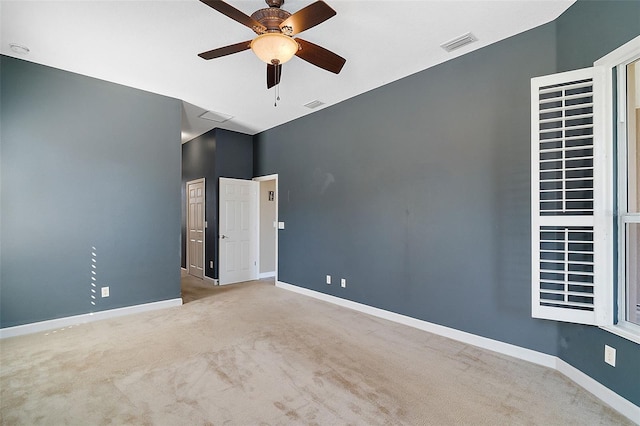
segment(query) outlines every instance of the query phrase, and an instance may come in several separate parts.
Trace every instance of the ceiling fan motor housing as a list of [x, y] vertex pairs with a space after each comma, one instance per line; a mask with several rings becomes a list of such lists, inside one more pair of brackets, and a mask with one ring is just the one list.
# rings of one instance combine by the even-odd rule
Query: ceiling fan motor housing
[[291, 13], [285, 10], [281, 9], [277, 7], [271, 7], [258, 10], [251, 15], [251, 17], [267, 28], [266, 32], [281, 32], [280, 25], [282, 22], [291, 16]]

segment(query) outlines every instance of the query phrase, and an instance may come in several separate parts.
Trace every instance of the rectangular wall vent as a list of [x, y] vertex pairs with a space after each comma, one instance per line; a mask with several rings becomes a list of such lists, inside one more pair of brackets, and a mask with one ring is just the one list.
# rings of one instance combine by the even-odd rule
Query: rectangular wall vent
[[211, 111], [207, 111], [205, 112], [199, 116], [200, 118], [219, 123], [223, 123], [233, 118], [233, 116]]
[[325, 103], [318, 100], [314, 100], [304, 105], [306, 107], [312, 109], [316, 108], [324, 104]]
[[471, 33], [467, 33], [463, 35], [448, 41], [440, 45], [442, 48], [448, 52], [451, 52], [464, 46], [477, 41], [477, 38]]

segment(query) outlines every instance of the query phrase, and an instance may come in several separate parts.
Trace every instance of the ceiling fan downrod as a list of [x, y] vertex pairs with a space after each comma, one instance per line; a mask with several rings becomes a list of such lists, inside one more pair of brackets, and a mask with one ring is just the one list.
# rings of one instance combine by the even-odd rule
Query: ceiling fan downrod
[[265, 0], [265, 3], [270, 7], [275, 7], [280, 8], [285, 2], [285, 0]]

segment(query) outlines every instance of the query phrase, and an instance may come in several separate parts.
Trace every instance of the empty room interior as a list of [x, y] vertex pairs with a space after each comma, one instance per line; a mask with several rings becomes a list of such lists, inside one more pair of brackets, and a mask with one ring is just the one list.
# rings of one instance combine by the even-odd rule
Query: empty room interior
[[325, 0], [18, 1], [0, 0], [0, 424], [403, 424], [640, 424], [640, 0], [381, 1]]

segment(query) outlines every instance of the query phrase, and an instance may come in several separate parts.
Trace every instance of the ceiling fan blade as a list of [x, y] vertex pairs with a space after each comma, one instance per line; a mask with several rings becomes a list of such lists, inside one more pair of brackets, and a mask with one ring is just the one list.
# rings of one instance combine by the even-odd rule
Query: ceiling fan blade
[[246, 26], [260, 34], [266, 31], [266, 27], [251, 17], [249, 16], [225, 2], [221, 0], [199, 0], [203, 3], [234, 20]]
[[267, 64], [267, 88], [269, 89], [279, 84], [282, 73], [282, 64], [275, 65]]
[[339, 74], [346, 61], [346, 60], [338, 55], [322, 47], [301, 39], [296, 37], [296, 40], [301, 48], [297, 51], [296, 56], [312, 64], [331, 72]]
[[[336, 11], [334, 10], [323, 1], [319, 0], [300, 10], [292, 15], [281, 23], [280, 26], [283, 32], [289, 35], [294, 35], [313, 27], [336, 15]], [[290, 27], [292, 31], [288, 31]]]
[[197, 54], [202, 58], [208, 60], [232, 54], [240, 52], [246, 50], [250, 49], [251, 40], [243, 42], [219, 48]]

